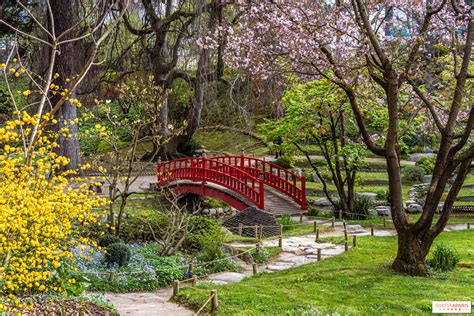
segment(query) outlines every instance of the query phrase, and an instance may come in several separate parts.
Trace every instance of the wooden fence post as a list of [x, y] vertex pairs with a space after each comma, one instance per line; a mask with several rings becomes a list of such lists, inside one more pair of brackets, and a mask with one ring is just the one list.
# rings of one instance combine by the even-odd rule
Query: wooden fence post
[[116, 274], [114, 272], [110, 272], [109, 275], [108, 281], [111, 282], [113, 282], [114, 278], [114, 274]]
[[468, 231], [470, 228], [470, 223], [468, 221], [467, 226]]
[[256, 263], [252, 263], [253, 275], [256, 275], [258, 272], [258, 268]]
[[321, 259], [321, 248], [318, 248], [317, 251], [317, 260], [320, 261]]
[[374, 227], [372, 224], [371, 229], [371, 236], [374, 236]]
[[211, 311], [213, 312], [217, 311], [218, 307], [218, 300], [217, 291], [215, 290], [211, 290], [212, 299], [211, 300]]
[[257, 255], [260, 253], [260, 245], [257, 243], [255, 248], [257, 249], [255, 250]]
[[332, 223], [332, 228], [335, 228], [335, 217], [332, 217], [331, 221]]
[[346, 253], [348, 250], [348, 242], [346, 241], [344, 245], [344, 249]]
[[315, 241], [318, 242], [319, 240], [320, 230], [318, 229], [316, 229], [316, 237]]
[[344, 229], [344, 238], [346, 242], [348, 239], [347, 229]]
[[263, 235], [263, 225], [260, 224], [259, 226], [260, 230], [259, 235], [259, 240], [261, 240]]
[[238, 233], [239, 231], [239, 236], [242, 236], [243, 224], [241, 223], [239, 223], [239, 228]]
[[300, 213], [300, 217], [299, 222], [300, 224], [303, 223], [303, 213]]
[[385, 214], [383, 217], [383, 227], [386, 228], [387, 227], [386, 216]]
[[357, 235], [353, 235], [353, 246], [354, 248], [357, 247]]
[[281, 250], [282, 248], [282, 236], [279, 236], [278, 246]]
[[255, 239], [258, 240], [258, 225], [255, 225], [254, 227], [254, 231]]
[[283, 224], [280, 224], [280, 229], [279, 234], [280, 232], [280, 237], [282, 237], [283, 231]]
[[180, 288], [179, 282], [180, 284], [179, 280], [175, 280], [173, 283], [173, 297], [179, 294], [179, 286]]
[[316, 234], [317, 227], [317, 223], [318, 222], [314, 221], [313, 226], [313, 230]]

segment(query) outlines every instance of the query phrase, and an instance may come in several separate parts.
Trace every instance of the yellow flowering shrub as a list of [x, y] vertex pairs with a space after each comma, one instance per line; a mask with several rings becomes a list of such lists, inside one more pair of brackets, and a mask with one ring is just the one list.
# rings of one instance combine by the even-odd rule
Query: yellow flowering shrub
[[[30, 294], [48, 291], [65, 292], [67, 286], [76, 282], [74, 278], [62, 277], [73, 259], [70, 251], [75, 245], [90, 243], [86, 239], [77, 237], [78, 228], [96, 222], [97, 215], [93, 210], [104, 206], [107, 201], [96, 196], [89, 189], [90, 183], [75, 177], [75, 171], [62, 171], [69, 160], [54, 153], [54, 148], [58, 146], [47, 132], [42, 133], [32, 157], [32, 164], [27, 166], [24, 154], [24, 145], [20, 130], [26, 136], [38, 122], [38, 118], [24, 113], [19, 115], [19, 119], [7, 122], [0, 130], [0, 293], [5, 295]], [[44, 118], [49, 119], [47, 114]]]

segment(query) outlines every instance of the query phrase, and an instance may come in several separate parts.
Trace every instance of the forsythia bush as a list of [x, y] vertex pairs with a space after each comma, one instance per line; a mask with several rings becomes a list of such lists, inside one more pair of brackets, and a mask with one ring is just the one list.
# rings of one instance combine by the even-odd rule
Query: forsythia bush
[[[40, 135], [30, 165], [26, 162], [22, 133], [27, 137], [38, 122], [38, 117], [32, 117], [25, 113], [21, 114], [17, 113], [19, 120], [7, 122], [0, 130], [0, 294], [31, 294], [49, 291], [61, 293], [77, 281], [71, 276], [69, 265], [72, 259], [71, 248], [79, 244], [87, 244], [87, 240], [78, 237], [76, 228], [97, 221], [93, 209], [104, 206], [106, 200], [96, 197], [88, 188], [90, 184], [74, 177], [74, 172], [61, 170], [68, 162], [68, 158], [57, 156], [53, 149], [58, 146], [51, 135], [45, 136], [39, 131]], [[48, 114], [42, 118], [48, 120]], [[51, 119], [50, 124], [57, 123]]]

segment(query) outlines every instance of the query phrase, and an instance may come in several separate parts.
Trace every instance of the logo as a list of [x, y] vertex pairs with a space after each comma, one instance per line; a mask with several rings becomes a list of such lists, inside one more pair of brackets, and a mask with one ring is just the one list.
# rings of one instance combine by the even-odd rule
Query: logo
[[472, 309], [471, 302], [469, 301], [433, 301], [432, 304], [432, 313], [438, 313], [461, 314], [467, 314], [471, 313]]

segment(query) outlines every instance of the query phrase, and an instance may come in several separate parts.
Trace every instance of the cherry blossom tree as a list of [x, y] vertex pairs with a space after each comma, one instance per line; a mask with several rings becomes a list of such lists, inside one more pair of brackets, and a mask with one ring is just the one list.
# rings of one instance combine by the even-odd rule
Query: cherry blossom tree
[[[391, 267], [399, 273], [414, 275], [428, 275], [425, 259], [434, 240], [446, 226], [456, 197], [465, 179], [474, 156], [474, 143], [471, 135], [474, 123], [474, 111], [472, 99], [472, 79], [474, 74], [472, 60], [473, 21], [471, 9], [461, 0], [387, 0], [383, 1], [367, 0], [304, 1], [286, 2], [239, 1], [236, 5], [241, 17], [237, 26], [228, 28], [227, 61], [230, 65], [247, 69], [264, 77], [285, 73], [296, 73], [303, 80], [326, 78], [344, 91], [348, 99], [362, 139], [369, 150], [386, 159], [393, 221], [398, 233], [398, 253]], [[400, 170], [400, 138], [407, 130], [400, 125], [401, 111], [409, 111], [412, 117], [428, 117], [441, 137], [435, 166], [421, 217], [415, 222], [410, 222], [404, 212]], [[377, 142], [367, 126], [367, 117], [374, 102], [386, 108], [384, 119], [388, 122], [386, 129], [377, 133], [381, 139]], [[447, 190], [447, 196], [439, 217], [435, 217], [441, 198]]]

